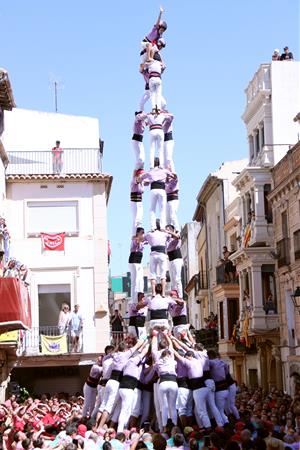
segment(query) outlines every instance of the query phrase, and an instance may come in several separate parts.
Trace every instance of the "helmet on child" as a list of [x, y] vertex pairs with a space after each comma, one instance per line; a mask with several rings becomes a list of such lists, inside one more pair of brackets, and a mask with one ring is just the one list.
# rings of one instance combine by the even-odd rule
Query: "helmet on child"
[[160, 27], [164, 28], [165, 32], [167, 29], [167, 23], [165, 21], [161, 21], [163, 22], [160, 22], [159, 28]]
[[163, 38], [159, 38], [157, 42], [157, 45], [163, 48], [166, 46], [166, 42]]

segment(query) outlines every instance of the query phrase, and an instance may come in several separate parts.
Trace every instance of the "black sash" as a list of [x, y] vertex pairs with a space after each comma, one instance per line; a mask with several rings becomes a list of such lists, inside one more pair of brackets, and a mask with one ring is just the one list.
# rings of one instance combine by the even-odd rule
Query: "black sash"
[[172, 318], [173, 324], [173, 326], [184, 325], [186, 325], [188, 323], [187, 320], [187, 316], [185, 315], [180, 315], [182, 316], [177, 316]]
[[182, 256], [180, 248], [174, 250], [167, 252], [167, 254], [170, 262], [171, 261], [172, 261], [176, 259], [182, 258]]
[[123, 371], [116, 370], [112, 370], [111, 376], [110, 379], [113, 380], [120, 381], [122, 377], [123, 373]]
[[165, 319], [167, 319], [167, 310], [165, 309], [162, 309], [158, 310], [151, 310], [150, 313], [150, 320]]
[[203, 378], [204, 380], [211, 379], [212, 379], [212, 378], [210, 370], [207, 370], [203, 372]]
[[166, 248], [165, 246], [161, 246], [157, 245], [159, 246], [151, 246], [151, 252], [153, 251], [161, 253], [165, 253], [166, 252]]
[[101, 386], [106, 386], [108, 380], [106, 379], [101, 379], [98, 384]]
[[131, 316], [129, 320], [129, 326], [140, 327], [144, 327], [145, 323], [145, 316]]
[[194, 378], [188, 379], [188, 385], [191, 390], [196, 390], [201, 388], [206, 387], [204, 383], [203, 377], [198, 377], [200, 378]]
[[167, 193], [167, 200], [168, 202], [174, 200], [178, 200], [179, 198], [179, 193], [178, 191], [178, 190], [171, 193]]
[[137, 387], [138, 381], [136, 378], [128, 375], [124, 375], [126, 376], [123, 376], [120, 382], [120, 384], [119, 388], [123, 388], [135, 390], [134, 389]]
[[165, 133], [164, 138], [165, 143], [166, 141], [173, 140], [173, 138], [172, 131]]
[[131, 263], [141, 263], [143, 255], [143, 253], [141, 252], [131, 252], [129, 258], [128, 262]]
[[188, 378], [186, 377], [181, 377], [177, 378], [177, 381], [178, 387], [189, 389], [188, 384]]
[[227, 390], [228, 388], [228, 384], [225, 378], [224, 380], [216, 381], [215, 380], [216, 392], [224, 390]]
[[229, 372], [226, 376], [226, 380], [228, 385], [229, 386], [233, 385], [235, 382], [235, 381], [232, 377], [230, 373]]
[[177, 382], [177, 380], [176, 375], [170, 374], [162, 374], [164, 375], [160, 375], [159, 382], [160, 383], [161, 383], [165, 381], [172, 381]]
[[133, 202], [142, 202], [142, 193], [138, 192], [131, 192], [130, 196], [130, 200]]
[[133, 140], [141, 142], [143, 141], [143, 135], [142, 135], [135, 133], [134, 133], [132, 137], [132, 141]]
[[91, 377], [90, 374], [87, 378], [86, 383], [89, 387], [96, 388], [98, 384], [100, 378], [100, 374], [99, 377]]
[[165, 190], [165, 182], [159, 181], [153, 181], [150, 186], [151, 191], [153, 189], [161, 189]]

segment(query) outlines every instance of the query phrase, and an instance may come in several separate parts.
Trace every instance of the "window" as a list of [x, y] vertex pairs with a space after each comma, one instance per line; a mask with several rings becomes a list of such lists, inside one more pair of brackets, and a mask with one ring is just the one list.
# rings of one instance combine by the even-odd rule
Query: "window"
[[232, 336], [234, 327], [239, 318], [239, 299], [237, 298], [230, 298], [227, 300], [228, 318], [228, 336], [229, 340]]
[[273, 222], [272, 209], [270, 204], [268, 200], [268, 194], [270, 193], [271, 189], [271, 185], [269, 184], [265, 184], [264, 187], [264, 202], [265, 216], [267, 223], [271, 223]]
[[294, 232], [294, 252], [295, 260], [296, 260], [300, 259], [300, 230], [296, 230], [298, 231]]
[[224, 339], [224, 315], [223, 302], [220, 302], [219, 305], [219, 309], [220, 327], [220, 339]]
[[37, 201], [29, 201], [27, 204], [27, 234], [35, 234], [43, 232], [52, 233], [64, 232], [77, 234], [79, 230], [78, 221], [78, 201], [45, 201], [41, 202]]
[[260, 149], [259, 134], [259, 130], [255, 130], [255, 134], [254, 136], [255, 142], [256, 156], [259, 153]]

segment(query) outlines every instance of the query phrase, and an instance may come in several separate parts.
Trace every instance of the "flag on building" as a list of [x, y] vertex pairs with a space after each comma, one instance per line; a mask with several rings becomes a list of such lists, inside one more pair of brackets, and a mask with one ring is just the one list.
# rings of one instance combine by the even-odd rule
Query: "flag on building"
[[65, 335], [55, 336], [51, 336], [41, 335], [42, 354], [47, 355], [56, 355], [68, 353], [67, 340], [67, 335], [63, 334]]
[[51, 234], [45, 233], [41, 233], [42, 246], [43, 250], [48, 251], [64, 251], [65, 249], [65, 234], [64, 232], [62, 233]]

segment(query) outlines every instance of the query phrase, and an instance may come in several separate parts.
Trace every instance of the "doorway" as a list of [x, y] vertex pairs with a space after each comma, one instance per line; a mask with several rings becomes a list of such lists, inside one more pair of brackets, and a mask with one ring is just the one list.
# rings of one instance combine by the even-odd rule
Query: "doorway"
[[38, 291], [39, 327], [57, 327], [59, 315], [63, 304], [67, 304], [70, 309], [71, 305], [71, 288], [70, 284], [52, 284], [50, 285], [44, 284], [38, 286]]

